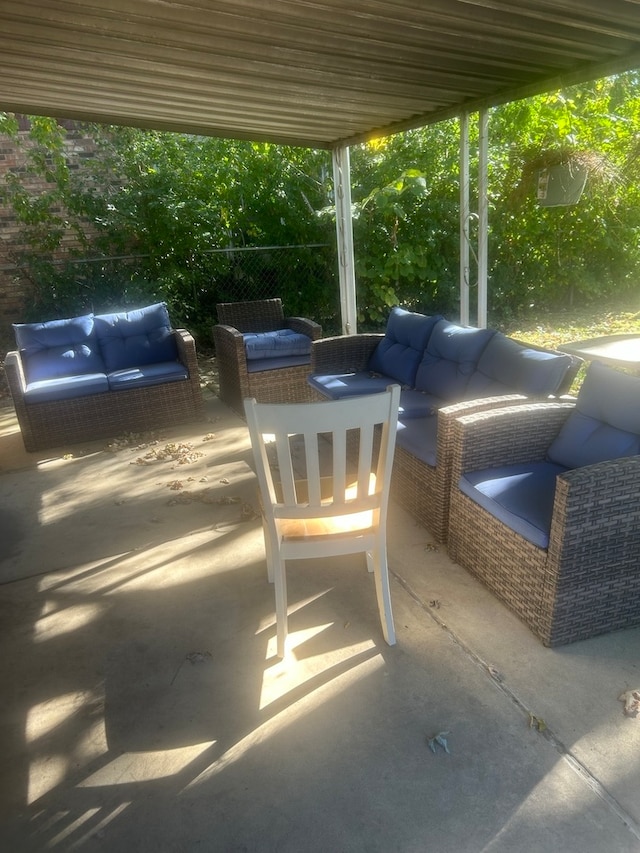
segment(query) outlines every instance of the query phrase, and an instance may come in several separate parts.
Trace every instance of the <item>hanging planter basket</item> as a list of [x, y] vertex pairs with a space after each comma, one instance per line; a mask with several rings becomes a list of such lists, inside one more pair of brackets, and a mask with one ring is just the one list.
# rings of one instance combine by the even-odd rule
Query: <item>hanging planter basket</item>
[[537, 201], [540, 206], [547, 207], [567, 206], [577, 204], [586, 184], [588, 173], [583, 164], [569, 162], [541, 168], [537, 170]]
[[574, 205], [578, 203], [588, 181], [601, 180], [613, 181], [618, 178], [617, 170], [607, 158], [597, 152], [557, 149], [538, 152], [534, 155], [524, 158], [521, 181], [514, 194], [522, 200], [532, 193], [541, 207], [554, 207]]

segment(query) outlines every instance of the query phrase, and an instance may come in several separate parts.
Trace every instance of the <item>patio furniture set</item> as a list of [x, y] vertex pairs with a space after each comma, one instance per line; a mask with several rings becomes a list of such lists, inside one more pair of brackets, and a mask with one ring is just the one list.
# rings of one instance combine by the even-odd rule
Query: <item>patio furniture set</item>
[[557, 646], [640, 623], [640, 379], [599, 363], [591, 364], [577, 398], [567, 396], [582, 361], [570, 353], [540, 349], [509, 338], [494, 330], [462, 327], [439, 316], [430, 317], [394, 308], [384, 333], [313, 339], [307, 364], [294, 375], [269, 365], [270, 357], [264, 350], [257, 374], [273, 372], [267, 389], [254, 383], [250, 395], [264, 402], [308, 401], [310, 387], [316, 400], [361, 399], [397, 383], [401, 389], [391, 490], [397, 501], [418, 519], [439, 543], [446, 543], [451, 557], [477, 577], [528, 625], [546, 646]]
[[[640, 623], [640, 378], [594, 361], [576, 397], [566, 396], [582, 362], [573, 354], [537, 348], [512, 339], [495, 330], [463, 327], [444, 318], [393, 308], [384, 333], [322, 338], [322, 328], [311, 320], [286, 317], [279, 299], [219, 305], [219, 322], [213, 330], [220, 381], [219, 397], [243, 415], [247, 398], [262, 404], [301, 403], [320, 418], [321, 407], [346, 401], [354, 410], [371, 408], [372, 398], [400, 385], [391, 494], [442, 543], [447, 543], [451, 558], [470, 571], [514, 611], [547, 646], [556, 646]], [[164, 304], [137, 311], [15, 326], [18, 350], [7, 355], [6, 371], [25, 445], [28, 451], [203, 417], [194, 340], [185, 330], [172, 330]], [[279, 595], [279, 653], [283, 652], [283, 591]], [[270, 574], [276, 555], [267, 538]], [[392, 625], [381, 604], [382, 625]]]
[[18, 349], [6, 354], [5, 369], [25, 447], [29, 451], [37, 451], [75, 442], [118, 436], [124, 433], [145, 431], [203, 418], [204, 411], [194, 339], [185, 329], [172, 329], [166, 305], [159, 303], [133, 311], [98, 315], [92, 314], [40, 323], [14, 325]]

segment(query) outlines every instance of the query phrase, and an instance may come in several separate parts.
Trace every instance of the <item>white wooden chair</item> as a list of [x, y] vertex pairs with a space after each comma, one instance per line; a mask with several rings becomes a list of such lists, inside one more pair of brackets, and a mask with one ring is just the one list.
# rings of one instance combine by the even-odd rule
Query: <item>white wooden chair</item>
[[[275, 583], [277, 657], [284, 657], [287, 623], [286, 561], [365, 552], [368, 570], [374, 574], [378, 606], [385, 640], [390, 645], [395, 644], [395, 633], [391, 606], [386, 547], [386, 522], [397, 422], [400, 387], [393, 384], [383, 393], [337, 401], [293, 404], [261, 404], [252, 399], [245, 400], [245, 409], [262, 501], [263, 523], [269, 580]], [[294, 458], [297, 454], [304, 461], [305, 471], [294, 470]], [[375, 432], [379, 425], [381, 429], [379, 439]]]

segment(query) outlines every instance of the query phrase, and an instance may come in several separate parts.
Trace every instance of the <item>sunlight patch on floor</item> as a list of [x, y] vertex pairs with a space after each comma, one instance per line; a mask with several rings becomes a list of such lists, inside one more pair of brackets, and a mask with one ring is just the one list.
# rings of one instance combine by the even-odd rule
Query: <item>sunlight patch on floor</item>
[[[369, 676], [386, 665], [381, 653], [376, 653], [374, 644], [365, 643], [357, 646], [341, 649], [341, 663], [347, 670], [342, 669], [333, 675], [329, 672], [327, 680], [322, 682], [322, 673], [312, 673], [313, 680], [320, 679], [318, 687], [310, 686], [309, 690], [305, 692], [304, 667], [295, 664], [289, 667], [288, 673], [290, 677], [288, 685], [283, 680], [279, 700], [284, 708], [269, 718], [269, 705], [263, 711], [267, 717], [264, 722], [256, 726], [249, 734], [233, 745], [213, 763], [184, 787], [183, 792], [194, 789], [224, 771], [230, 766], [244, 758], [252, 749], [261, 745], [287, 728], [293, 722], [298, 722], [307, 714], [317, 711], [319, 707], [349, 690], [356, 682]], [[286, 699], [288, 692], [301, 698], [293, 698], [288, 705]], [[353, 657], [358, 657], [357, 663], [349, 668], [349, 660]], [[374, 656], [361, 658], [369, 652]], [[276, 701], [275, 693], [271, 698], [271, 703]], [[286, 659], [282, 665], [286, 667]]]
[[33, 633], [33, 641], [37, 643], [46, 642], [64, 635], [81, 629], [99, 618], [105, 609], [104, 605], [96, 603], [80, 603], [50, 612], [38, 619], [34, 626]]
[[126, 752], [116, 757], [106, 765], [82, 781], [78, 787], [86, 788], [148, 782], [173, 776], [181, 772], [194, 760], [213, 745], [216, 741], [208, 741], [202, 743], [166, 750], [139, 752]]

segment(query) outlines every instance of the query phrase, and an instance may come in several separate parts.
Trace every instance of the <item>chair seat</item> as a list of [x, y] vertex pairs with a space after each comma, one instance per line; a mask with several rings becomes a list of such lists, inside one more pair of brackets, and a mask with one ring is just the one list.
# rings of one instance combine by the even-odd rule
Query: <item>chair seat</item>
[[567, 470], [564, 466], [544, 461], [505, 466], [468, 473], [460, 479], [459, 486], [461, 491], [510, 528], [538, 547], [546, 549], [549, 543], [549, 535], [557, 476]]
[[[297, 518], [284, 518], [276, 519], [276, 524], [283, 539], [291, 541], [297, 539], [323, 538], [324, 539], [333, 538], [346, 534], [355, 534], [359, 531], [369, 533], [374, 520], [372, 510], [359, 511], [325, 517]], [[321, 476], [320, 481], [321, 494], [325, 503], [330, 504], [331, 500], [332, 477], [326, 476]], [[296, 492], [300, 501], [308, 501], [308, 480], [296, 480]], [[345, 490], [345, 499], [353, 501], [357, 498], [357, 483], [350, 483]], [[375, 474], [371, 473], [369, 480], [369, 491], [372, 495], [375, 490]]]
[[362, 512], [328, 518], [294, 519], [285, 519], [277, 521], [277, 526], [283, 539], [288, 540], [316, 538], [331, 538], [346, 534], [355, 534], [359, 531], [367, 534], [371, 527], [373, 517], [371, 510]]
[[247, 374], [253, 374], [261, 372], [278, 370], [310, 364], [310, 355], [290, 355], [269, 358], [251, 360], [247, 362]]

